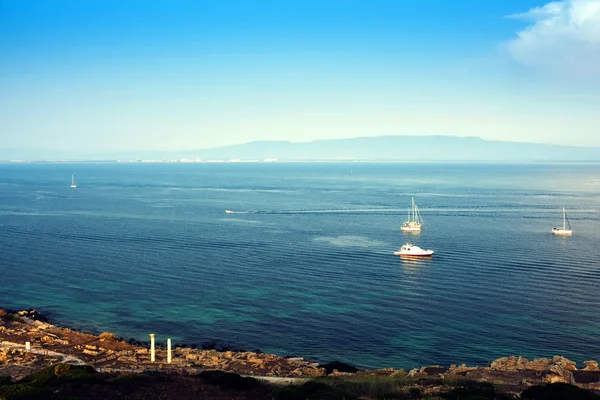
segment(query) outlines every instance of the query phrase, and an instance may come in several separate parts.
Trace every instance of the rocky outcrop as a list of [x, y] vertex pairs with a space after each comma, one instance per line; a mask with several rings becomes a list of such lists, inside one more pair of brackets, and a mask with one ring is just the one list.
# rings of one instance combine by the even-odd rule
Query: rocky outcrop
[[599, 369], [598, 362], [597, 362], [593, 360], [588, 360], [590, 361], [584, 361], [585, 368], [584, 369], [584, 370], [589, 371], [598, 371]]
[[201, 350], [185, 348], [176, 349], [175, 355], [189, 362], [190, 366], [199, 366], [212, 369], [218, 369], [250, 375], [279, 376], [302, 376], [311, 377], [324, 375], [326, 370], [319, 368], [317, 364], [311, 363], [299, 357], [293, 358], [286, 358], [275, 355], [251, 352], [233, 352], [231, 351], [221, 352], [214, 350]]
[[[63, 359], [68, 358], [81, 360], [99, 369], [129, 371], [160, 370], [182, 373], [194, 373], [208, 369], [215, 369], [247, 375], [255, 375], [279, 377], [311, 377], [325, 375], [325, 370], [317, 365], [301, 358], [286, 358], [275, 355], [256, 352], [204, 350], [188, 348], [174, 347], [172, 355], [172, 363], [167, 363], [166, 349], [156, 348], [156, 362], [150, 362], [150, 355], [147, 347], [126, 343], [113, 334], [106, 332], [96, 336], [67, 329], [60, 328], [38, 320], [41, 316], [34, 309], [10, 314], [10, 318], [0, 318], [0, 342], [4, 341], [10, 342], [6, 346], [12, 349], [10, 355], [4, 351], [0, 356], [0, 360], [10, 360], [12, 366], [31, 367], [39, 367], [47, 365], [44, 356], [50, 353], [62, 355]], [[30, 342], [31, 351], [25, 351], [25, 342]], [[54, 362], [61, 357], [53, 357]]]
[[491, 370], [508, 372], [531, 371], [537, 372], [539, 376], [543, 376], [545, 382], [552, 383], [560, 382], [571, 384], [575, 382], [572, 372], [577, 370], [576, 363], [561, 356], [556, 356], [551, 359], [545, 358], [539, 358], [531, 361], [521, 356], [518, 357], [513, 356], [509, 357], [504, 357], [493, 361], [490, 365]]
[[[18, 314], [7, 314], [0, 317], [0, 374], [9, 375], [16, 378], [27, 375], [34, 370], [60, 361], [86, 363], [101, 371], [110, 371], [135, 373], [147, 371], [162, 371], [184, 374], [193, 374], [206, 370], [219, 370], [246, 375], [271, 377], [308, 378], [325, 375], [327, 369], [299, 357], [287, 358], [258, 352], [236, 351], [223, 351], [182, 347], [173, 347], [172, 363], [167, 363], [166, 349], [160, 347], [156, 351], [156, 362], [150, 362], [149, 346], [140, 342], [126, 343], [115, 335], [107, 332], [100, 335], [93, 335], [62, 328], [29, 317], [39, 317], [39, 313], [29, 310]], [[515, 393], [530, 385], [556, 382], [571, 383], [600, 388], [600, 372], [597, 362], [592, 360], [585, 361], [585, 368], [578, 370], [575, 363], [561, 356], [529, 360], [523, 357], [512, 356], [496, 359], [487, 367], [475, 367], [464, 365], [452, 365], [448, 368], [441, 366], [430, 366], [414, 369], [407, 373], [402, 370], [387, 369], [355, 372], [344, 370], [334, 363], [329, 365], [332, 369], [331, 374], [340, 376], [356, 374], [395, 376], [412, 379], [417, 382], [440, 386], [449, 381], [464, 381], [488, 382], [504, 386]], [[30, 342], [31, 351], [25, 350], [25, 342]]]

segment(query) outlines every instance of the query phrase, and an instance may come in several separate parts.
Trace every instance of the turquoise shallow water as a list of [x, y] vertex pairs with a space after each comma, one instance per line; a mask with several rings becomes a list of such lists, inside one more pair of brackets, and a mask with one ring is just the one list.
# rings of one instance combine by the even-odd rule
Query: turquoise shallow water
[[[429, 364], [484, 364], [498, 357], [515, 354], [531, 357], [563, 355], [579, 362], [600, 357], [600, 166], [596, 164], [552, 164], [318, 163], [266, 164], [56, 164], [0, 165], [0, 305], [14, 308], [33, 307], [49, 314], [56, 322], [93, 331], [113, 331], [126, 338], [147, 340], [149, 332], [189, 345], [212, 341], [225, 345], [325, 361], [337, 359], [365, 367], [409, 368]], [[427, 226], [420, 235], [403, 234], [399, 231], [413, 195]], [[437, 251], [430, 260], [404, 261], [392, 254], [406, 240]], [[575, 234], [568, 238], [554, 237], [549, 229], [562, 223], [561, 207], [565, 206]], [[69, 189], [71, 174], [75, 174], [78, 188]], [[225, 209], [248, 213], [224, 214]]]

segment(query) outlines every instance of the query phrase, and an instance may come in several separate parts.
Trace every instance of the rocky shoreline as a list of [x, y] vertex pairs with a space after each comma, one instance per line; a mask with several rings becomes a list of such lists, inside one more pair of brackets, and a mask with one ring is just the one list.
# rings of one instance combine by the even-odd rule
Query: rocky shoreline
[[318, 364], [299, 358], [288, 358], [259, 352], [206, 350], [175, 346], [172, 350], [172, 363], [167, 363], [167, 349], [157, 347], [155, 363], [151, 361], [149, 348], [123, 341], [113, 334], [106, 332], [99, 335], [93, 335], [55, 326], [34, 310], [10, 312], [0, 309], [0, 376], [6, 376], [17, 380], [41, 368], [63, 362], [75, 365], [88, 365], [101, 372], [135, 374], [153, 371], [183, 375], [191, 375], [210, 370], [221, 370], [247, 376], [281, 378], [294, 378], [299, 382], [328, 375], [343, 377], [380, 376], [403, 377], [419, 383], [421, 392], [439, 393], [447, 389], [449, 382], [459, 382], [465, 380], [490, 383], [501, 388], [506, 393], [519, 393], [527, 387], [548, 383], [562, 382], [600, 393], [600, 370], [596, 361], [590, 360], [584, 361], [585, 367], [579, 370], [574, 362], [560, 356], [530, 360], [514, 356], [497, 359], [485, 367], [460, 365], [453, 365], [449, 367], [430, 366], [408, 371], [388, 369], [347, 372], [341, 367], [332, 371]]
[[[172, 363], [167, 363], [167, 349], [157, 347], [155, 362], [151, 362], [149, 347], [129, 343], [108, 332], [97, 335], [78, 332], [71, 329], [58, 327], [44, 320], [36, 310], [23, 310], [14, 313], [0, 310], [0, 375], [7, 375], [17, 379], [39, 368], [59, 362], [93, 366], [97, 370], [109, 372], [116, 371], [135, 373], [147, 371], [160, 371], [184, 374], [192, 374], [203, 370], [216, 369], [246, 375], [281, 377], [312, 377], [325, 375], [325, 369], [302, 358], [285, 358], [280, 356], [255, 352], [206, 350], [175, 346], [172, 350]], [[27, 341], [30, 349], [26, 349]]]

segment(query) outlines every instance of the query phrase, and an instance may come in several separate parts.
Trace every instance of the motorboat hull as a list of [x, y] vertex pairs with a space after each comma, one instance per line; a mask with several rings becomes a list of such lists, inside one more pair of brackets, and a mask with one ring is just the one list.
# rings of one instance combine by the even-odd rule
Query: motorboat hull
[[407, 243], [401, 247], [398, 251], [394, 252], [394, 254], [403, 257], [429, 257], [433, 255], [435, 251], [427, 249], [426, 250], [414, 245]]
[[430, 252], [428, 252], [421, 254], [410, 253], [394, 252], [394, 255], [397, 255], [403, 257], [430, 257], [435, 253], [432, 251]]

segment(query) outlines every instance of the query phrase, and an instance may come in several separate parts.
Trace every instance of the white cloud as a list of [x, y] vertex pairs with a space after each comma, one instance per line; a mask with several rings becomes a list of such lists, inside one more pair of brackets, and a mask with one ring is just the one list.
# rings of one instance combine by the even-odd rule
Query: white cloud
[[557, 73], [584, 76], [600, 76], [600, 0], [566, 0], [547, 3], [543, 6], [534, 8], [525, 13], [512, 15], [508, 17], [532, 21], [530, 25], [518, 33], [518, 37], [506, 43], [506, 47], [511, 56], [524, 65]]

